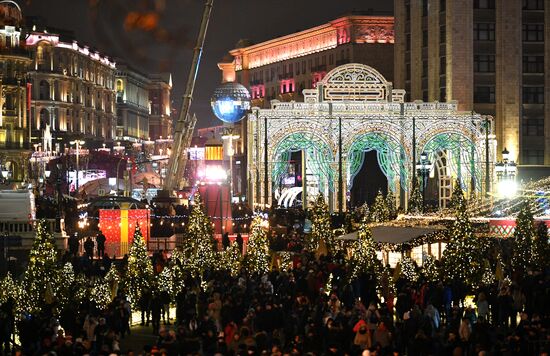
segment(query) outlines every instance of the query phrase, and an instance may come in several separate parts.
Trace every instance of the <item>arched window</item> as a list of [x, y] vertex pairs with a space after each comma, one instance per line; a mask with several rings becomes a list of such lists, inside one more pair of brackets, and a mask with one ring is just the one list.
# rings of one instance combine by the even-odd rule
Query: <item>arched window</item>
[[123, 81], [120, 79], [119, 78], [116, 82], [116, 91], [118, 92], [122, 92], [124, 90]]
[[48, 123], [49, 125], [50, 123], [50, 115], [48, 110], [44, 108], [40, 111], [40, 121], [39, 129], [44, 129]]

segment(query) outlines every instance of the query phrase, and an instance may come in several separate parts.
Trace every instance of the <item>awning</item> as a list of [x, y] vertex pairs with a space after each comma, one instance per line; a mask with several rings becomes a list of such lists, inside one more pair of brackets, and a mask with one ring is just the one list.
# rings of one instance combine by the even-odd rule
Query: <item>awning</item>
[[[431, 227], [408, 227], [386, 226], [376, 226], [371, 228], [372, 235], [375, 242], [399, 244], [407, 242], [415, 238], [439, 231], [444, 229], [444, 227], [435, 226]], [[358, 231], [339, 236], [335, 239], [346, 241], [352, 241], [357, 239]]]

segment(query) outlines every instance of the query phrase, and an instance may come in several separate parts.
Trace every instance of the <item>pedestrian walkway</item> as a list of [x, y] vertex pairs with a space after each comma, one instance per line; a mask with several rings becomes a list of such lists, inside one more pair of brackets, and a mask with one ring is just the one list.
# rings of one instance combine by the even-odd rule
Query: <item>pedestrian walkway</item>
[[137, 355], [143, 350], [144, 346], [149, 345], [151, 346], [155, 344], [157, 340], [157, 336], [153, 335], [152, 330], [152, 326], [150, 323], [149, 326], [145, 326], [137, 325], [131, 327], [131, 334], [126, 336], [123, 340], [121, 340], [120, 346], [121, 352], [126, 353], [131, 350]]

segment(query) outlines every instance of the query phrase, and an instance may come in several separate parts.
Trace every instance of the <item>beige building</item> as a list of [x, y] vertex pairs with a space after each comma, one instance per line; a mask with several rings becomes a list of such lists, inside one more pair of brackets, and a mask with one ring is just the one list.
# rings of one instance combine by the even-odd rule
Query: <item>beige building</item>
[[550, 4], [545, 0], [394, 0], [395, 22], [395, 61], [394, 84], [395, 88], [404, 88], [409, 96], [406, 100], [440, 101], [445, 102], [457, 100], [461, 109], [494, 116], [498, 154], [506, 147], [514, 160], [520, 164], [520, 174], [530, 168], [550, 166], [550, 104], [550, 91], [544, 89], [550, 85], [550, 64], [550, 41], [550, 28], [549, 24]]
[[28, 119], [28, 103], [26, 73], [31, 63], [29, 52], [26, 50], [24, 41], [21, 42], [21, 31], [22, 17], [20, 7], [15, 3], [3, 2], [0, 6], [0, 168], [9, 171], [9, 177], [0, 177], [21, 182], [26, 176], [28, 159], [31, 153], [31, 148], [29, 143], [30, 131]]
[[152, 139], [165, 138], [173, 134], [173, 128], [171, 97], [172, 81], [171, 74], [167, 73], [149, 75], [150, 82], [149, 87], [150, 116], [149, 119], [149, 134]]

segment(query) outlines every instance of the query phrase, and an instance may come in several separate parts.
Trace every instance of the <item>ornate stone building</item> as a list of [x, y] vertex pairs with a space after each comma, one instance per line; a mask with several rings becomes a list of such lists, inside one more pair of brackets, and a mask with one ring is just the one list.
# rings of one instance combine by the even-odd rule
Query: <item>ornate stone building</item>
[[173, 131], [172, 125], [171, 99], [172, 79], [170, 73], [162, 73], [149, 75], [150, 82], [149, 89], [150, 114], [149, 121], [149, 133], [150, 137], [156, 139], [161, 138], [165, 138], [172, 135]]
[[25, 48], [25, 43], [20, 41], [21, 35], [22, 15], [19, 6], [14, 2], [3, 1], [0, 5], [0, 128], [0, 166], [9, 172], [9, 179], [20, 181], [24, 179], [27, 171], [26, 166], [31, 153], [29, 141], [30, 131], [28, 119], [28, 110], [29, 102], [27, 94], [27, 86], [26, 73], [31, 63], [29, 53]]

